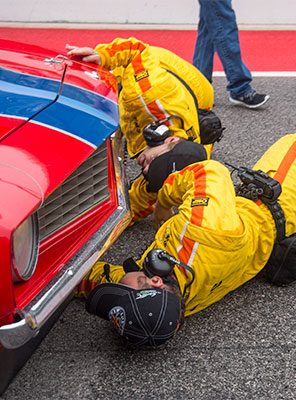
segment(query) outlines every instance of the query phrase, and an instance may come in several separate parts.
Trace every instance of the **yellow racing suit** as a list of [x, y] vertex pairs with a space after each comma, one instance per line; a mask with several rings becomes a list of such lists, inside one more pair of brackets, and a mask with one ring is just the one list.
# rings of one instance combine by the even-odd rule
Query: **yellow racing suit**
[[[164, 208], [179, 206], [179, 213], [166, 221], [156, 233], [155, 240], [142, 256], [138, 263], [141, 267], [146, 254], [153, 248], [164, 249], [170, 254], [195, 270], [195, 279], [185, 293], [186, 307], [185, 315], [190, 315], [207, 307], [255, 276], [266, 264], [272, 251], [276, 236], [276, 227], [272, 216], [266, 205], [242, 197], [236, 196], [228, 169], [216, 161], [208, 160], [200, 163], [193, 164], [169, 176], [158, 193], [158, 200]], [[261, 169], [280, 182], [282, 186], [282, 192], [278, 200], [284, 212], [286, 220], [286, 237], [296, 232], [296, 134], [284, 136], [270, 148], [256, 164], [253, 169]], [[89, 288], [107, 281], [103, 271], [104, 263], [98, 261], [77, 290], [77, 296], [87, 296]], [[174, 271], [182, 292], [187, 282], [186, 270], [175, 267]], [[123, 268], [118, 266], [110, 266], [110, 280], [118, 282], [124, 274]]]
[[174, 134], [185, 138], [192, 137], [195, 141], [200, 142], [198, 116], [194, 98], [186, 86], [176, 76], [182, 79], [190, 88], [197, 99], [199, 108], [211, 109], [213, 105], [213, 90], [212, 86], [202, 73], [189, 63], [168, 50], [161, 48], [150, 46], [134, 38], [125, 39], [117, 38], [112, 43], [99, 45], [94, 49], [101, 55], [101, 65], [115, 74], [122, 87], [119, 98], [120, 127], [127, 141], [128, 151], [132, 158], [144, 149], [146, 145], [142, 132], [143, 128], [154, 121], [159, 121], [169, 116], [176, 115], [182, 118], [184, 123], [184, 129], [181, 128], [181, 123], [179, 119], [173, 119], [166, 123]]
[[[130, 156], [134, 157], [142, 151], [146, 146], [142, 131], [145, 126], [155, 121], [159, 121], [169, 116], [176, 115], [182, 118], [184, 125], [184, 129], [181, 128], [181, 123], [179, 119], [171, 119], [167, 124], [174, 135], [186, 138], [191, 137], [200, 144], [198, 115], [194, 95], [198, 103], [199, 108], [210, 110], [213, 106], [213, 90], [212, 86], [202, 73], [191, 64], [166, 49], [150, 46], [134, 38], [125, 39], [117, 38], [112, 43], [99, 45], [94, 49], [101, 55], [101, 65], [115, 74], [122, 87], [119, 97], [119, 109], [121, 130], [127, 141], [127, 148]], [[147, 192], [144, 177], [132, 185], [130, 192], [130, 200], [133, 222], [143, 218], [153, 212], [156, 195]], [[212, 146], [205, 146], [209, 158]], [[195, 95], [190, 94], [190, 89]]]

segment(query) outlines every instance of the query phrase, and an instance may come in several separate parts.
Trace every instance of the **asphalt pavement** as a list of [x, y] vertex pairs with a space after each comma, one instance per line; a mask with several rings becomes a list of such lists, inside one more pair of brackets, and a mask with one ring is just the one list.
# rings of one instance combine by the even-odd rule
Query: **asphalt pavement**
[[[139, 349], [131, 348], [111, 331], [108, 323], [86, 313], [83, 300], [74, 299], [49, 334], [24, 367], [1, 398], [7, 400], [79, 399], [84, 400], [107, 399], [137, 399], [256, 400], [292, 400], [296, 398], [296, 352], [295, 348], [296, 320], [296, 286], [281, 288], [267, 284], [263, 270], [258, 276], [207, 309], [188, 318], [176, 337], [164, 346], [156, 349]], [[251, 110], [231, 105], [225, 88], [226, 78], [214, 78], [215, 100], [215, 111], [220, 117], [226, 127], [224, 138], [214, 147], [213, 158], [223, 162], [251, 167], [270, 145], [285, 134], [296, 132], [296, 78], [254, 78], [253, 85], [259, 92], [267, 93], [272, 97], [263, 110]], [[104, 261], [118, 263], [130, 256], [138, 257], [153, 239], [152, 219], [148, 218], [125, 231], [115, 244], [105, 253]], [[129, 174], [134, 169], [130, 162], [128, 168]]]

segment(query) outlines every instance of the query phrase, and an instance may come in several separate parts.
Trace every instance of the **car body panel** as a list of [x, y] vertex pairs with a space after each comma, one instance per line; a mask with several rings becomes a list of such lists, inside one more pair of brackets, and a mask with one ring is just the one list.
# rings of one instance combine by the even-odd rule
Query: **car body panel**
[[[87, 64], [71, 60], [65, 56], [39, 47], [0, 40], [0, 242], [2, 258], [0, 288], [0, 326], [0, 340], [6, 346], [20, 346], [34, 336], [92, 265], [111, 244], [128, 224], [130, 217], [127, 188], [122, 160], [117, 99], [117, 86], [115, 77], [103, 69]], [[99, 149], [104, 167], [102, 178], [108, 190], [94, 205], [76, 214], [73, 218], [41, 240], [36, 269], [30, 280], [19, 283], [13, 283], [11, 271], [13, 232], [24, 220], [34, 213], [40, 213], [46, 203], [67, 180], [84, 166]]]
[[[119, 121], [117, 101], [117, 87], [115, 77], [104, 69], [95, 67], [91, 65], [71, 60], [64, 56], [59, 56], [54, 52], [45, 50], [38, 46], [24, 45], [0, 39], [0, 78], [1, 82], [0, 103], [0, 119], [3, 115], [8, 119], [6, 128], [2, 121], [1, 125], [0, 138], [11, 132], [23, 123], [39, 113], [55, 101], [60, 94], [59, 106], [65, 111], [72, 107], [75, 101], [81, 104], [76, 104], [80, 113], [87, 112], [90, 117], [94, 113], [93, 118], [97, 117], [96, 112], [101, 111], [115, 120]], [[48, 114], [55, 115], [55, 109]], [[48, 120], [45, 115], [46, 122], [42, 121], [47, 124]], [[81, 111], [82, 105], [86, 107]], [[87, 125], [84, 130], [88, 132]], [[69, 104], [72, 99], [73, 103]]]
[[34, 45], [23, 44], [11, 41], [0, 39], [0, 65], [4, 68], [14, 71], [20, 72], [24, 74], [46, 78], [60, 82], [63, 78], [64, 71], [67, 64], [70, 67], [65, 78], [65, 83], [71, 84], [101, 95], [110, 100], [117, 102], [117, 86], [115, 78], [109, 71], [90, 63], [83, 63], [78, 60], [69, 59], [66, 55], [61, 55], [57, 52]]

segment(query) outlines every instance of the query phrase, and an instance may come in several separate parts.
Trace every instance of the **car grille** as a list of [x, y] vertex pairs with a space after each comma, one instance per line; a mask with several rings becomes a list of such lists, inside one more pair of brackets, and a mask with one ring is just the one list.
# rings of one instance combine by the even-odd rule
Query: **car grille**
[[110, 196], [108, 188], [108, 170], [107, 143], [105, 142], [62, 183], [46, 200], [38, 212], [40, 232], [40, 241], [56, 232], [74, 220], [106, 199]]

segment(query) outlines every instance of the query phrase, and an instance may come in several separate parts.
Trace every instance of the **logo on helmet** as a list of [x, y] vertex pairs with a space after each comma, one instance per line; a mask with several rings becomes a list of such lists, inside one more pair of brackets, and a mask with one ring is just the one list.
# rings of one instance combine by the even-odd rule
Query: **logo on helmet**
[[139, 292], [137, 292], [136, 296], [136, 300], [143, 299], [150, 296], [150, 297], [154, 297], [158, 294], [160, 293], [156, 290], [143, 290]]
[[109, 321], [111, 322], [113, 326], [120, 335], [123, 336], [123, 334], [126, 322], [126, 316], [125, 311], [122, 307], [118, 306], [114, 306], [109, 312]]

